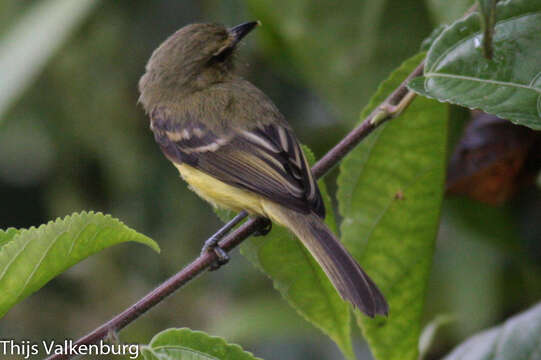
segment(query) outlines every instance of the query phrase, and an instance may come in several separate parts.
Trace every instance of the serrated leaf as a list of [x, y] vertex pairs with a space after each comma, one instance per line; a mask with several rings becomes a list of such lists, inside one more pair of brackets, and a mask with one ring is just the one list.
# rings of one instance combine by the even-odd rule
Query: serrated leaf
[[227, 343], [223, 338], [210, 336], [204, 332], [198, 331], [193, 331], [187, 328], [169, 329], [156, 334], [148, 345], [141, 347], [141, 353], [145, 360], [250, 360], [258, 360], [250, 353], [245, 351], [238, 345]]
[[21, 230], [18, 230], [14, 228], [9, 228], [6, 230], [0, 230], [0, 249], [11, 240], [13, 239], [13, 237], [20, 233]]
[[110, 216], [92, 212], [88, 213], [84, 212], [79, 214], [74, 214], [39, 227], [27, 229], [0, 231], [0, 318], [4, 315], [11, 307], [42, 287], [50, 280], [81, 260], [103, 249], [116, 244], [128, 241], [134, 241], [147, 245], [159, 253], [159, 247], [153, 240], [129, 228], [119, 221]]
[[[350, 316], [349, 305], [342, 300], [320, 267], [299, 240], [286, 229], [274, 223], [272, 231], [265, 236], [250, 238], [241, 245], [241, 253], [245, 256], [259, 269], [269, 276], [273, 281], [273, 285], [297, 312], [331, 338], [338, 346], [347, 358], [355, 359], [351, 341]], [[326, 209], [326, 223], [334, 233], [336, 228], [332, 206], [324, 182], [320, 181], [319, 185], [324, 201]], [[303, 149], [311, 165], [314, 161], [314, 157], [311, 151], [304, 145]], [[223, 219], [232, 218], [231, 214], [222, 210], [217, 210], [218, 215]]]
[[446, 355], [445, 360], [488, 360], [541, 359], [541, 303], [537, 305], [525, 312], [509, 319], [501, 325], [474, 336], [460, 345], [447, 356]]
[[541, 0], [514, 0], [497, 4], [495, 31], [493, 39], [493, 60], [484, 58], [481, 48], [483, 35], [478, 14], [472, 14], [465, 19], [456, 22], [447, 28], [433, 44], [427, 56], [424, 75], [411, 81], [408, 87], [425, 96], [471, 108], [476, 108], [534, 129], [541, 129], [541, 47]]
[[[385, 124], [368, 137], [344, 159], [340, 167], [337, 196], [343, 220], [341, 226], [343, 242], [382, 291], [389, 303], [390, 311], [388, 318], [379, 317], [373, 320], [356, 311], [356, 317], [375, 357], [380, 360], [398, 359], [403, 360], [416, 359], [418, 354], [418, 340], [421, 330], [421, 318], [426, 287], [433, 254], [434, 242], [437, 231], [444, 184], [447, 124], [447, 106], [432, 100], [417, 97], [402, 115]], [[423, 59], [424, 54], [420, 54], [407, 61], [384, 82], [363, 113], [362, 118], [387, 97]]]

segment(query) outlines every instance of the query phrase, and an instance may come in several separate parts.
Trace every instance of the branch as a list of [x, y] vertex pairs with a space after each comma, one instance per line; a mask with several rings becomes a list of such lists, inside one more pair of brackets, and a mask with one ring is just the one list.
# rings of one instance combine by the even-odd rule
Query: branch
[[[421, 62], [413, 72], [377, 108], [314, 165], [312, 170], [316, 178], [320, 178], [345, 157], [356, 145], [376, 128], [386, 121], [399, 115], [411, 102], [416, 95], [406, 88], [406, 84], [413, 78], [422, 74], [425, 62]], [[173, 276], [121, 313], [75, 342], [74, 346], [85, 344], [94, 344], [120, 330], [159, 303], [166, 297], [200, 274], [218, 259], [213, 251], [203, 254]], [[266, 224], [266, 220], [262, 218], [251, 218], [234, 231], [223, 237], [219, 244], [222, 249], [229, 252], [257, 230], [263, 230]], [[247, 212], [243, 211], [221, 228], [214, 236], [226, 233], [247, 217]], [[48, 358], [47, 360], [66, 359], [71, 356], [58, 354]]]

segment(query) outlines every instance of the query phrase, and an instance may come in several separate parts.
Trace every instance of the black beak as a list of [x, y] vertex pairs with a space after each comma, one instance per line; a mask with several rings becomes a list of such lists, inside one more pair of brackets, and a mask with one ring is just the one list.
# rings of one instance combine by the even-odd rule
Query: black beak
[[256, 27], [256, 26], [261, 25], [261, 21], [251, 21], [253, 22], [248, 22], [240, 24], [231, 28], [229, 28], [229, 32], [232, 34], [235, 39], [235, 43], [237, 43]]

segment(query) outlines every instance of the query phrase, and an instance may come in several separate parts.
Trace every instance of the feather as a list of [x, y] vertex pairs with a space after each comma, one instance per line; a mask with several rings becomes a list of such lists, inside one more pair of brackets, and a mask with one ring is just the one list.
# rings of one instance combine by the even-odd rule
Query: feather
[[371, 279], [362, 269], [318, 216], [312, 213], [307, 215], [297, 213], [272, 202], [264, 201], [263, 206], [265, 213], [275, 221], [290, 229], [298, 237], [322, 268], [327, 276], [343, 299], [350, 302], [367, 315], [371, 317], [388, 314], [388, 305], [383, 295]]
[[308, 163], [292, 131], [281, 124], [255, 124], [249, 128], [239, 129], [232, 128], [224, 131], [211, 130], [201, 122], [189, 117], [180, 123], [168, 118], [168, 112], [164, 108], [151, 111], [151, 128], [165, 155], [176, 164], [186, 163], [228, 184], [249, 190], [294, 210], [306, 213], [311, 211], [324, 219], [325, 213], [324, 204]]

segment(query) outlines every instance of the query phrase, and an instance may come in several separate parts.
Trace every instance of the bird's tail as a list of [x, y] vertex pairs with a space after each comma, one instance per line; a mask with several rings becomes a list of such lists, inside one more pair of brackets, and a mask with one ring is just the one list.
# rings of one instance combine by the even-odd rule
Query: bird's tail
[[342, 298], [350, 302], [368, 316], [373, 317], [377, 314], [388, 315], [388, 306], [385, 298], [374, 283], [347, 251], [330, 230], [316, 214], [303, 214], [286, 208], [275, 203], [265, 202], [264, 207], [268, 215], [274, 220], [290, 229], [301, 241], [320, 265]]

